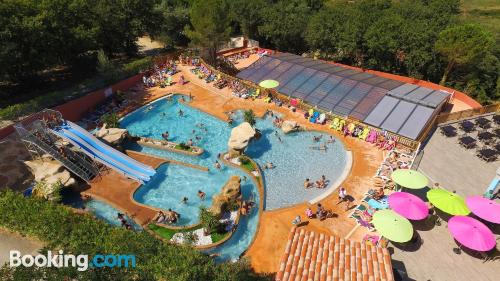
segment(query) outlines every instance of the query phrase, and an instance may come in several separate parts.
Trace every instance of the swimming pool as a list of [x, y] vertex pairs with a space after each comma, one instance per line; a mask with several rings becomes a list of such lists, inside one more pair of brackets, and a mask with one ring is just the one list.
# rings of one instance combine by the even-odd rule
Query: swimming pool
[[[218, 193], [231, 175], [246, 176], [241, 170], [225, 166], [220, 171], [212, 168], [218, 154], [227, 151], [227, 144], [232, 128], [242, 121], [241, 113], [237, 113], [235, 125], [232, 126], [210, 115], [179, 102], [176, 95], [172, 100], [160, 99], [148, 106], [142, 107], [121, 119], [120, 126], [127, 129], [131, 135], [160, 139], [163, 132], [168, 131], [172, 141], [185, 142], [192, 139], [196, 145], [201, 147], [206, 151], [199, 157], [132, 144], [128, 144], [126, 148], [209, 168], [208, 172], [174, 164], [165, 164], [159, 167], [156, 175], [152, 177], [151, 181], [139, 188], [134, 195], [134, 199], [141, 203], [165, 209], [171, 208], [181, 214], [180, 225], [189, 225], [198, 222], [199, 206], [210, 206], [212, 195]], [[271, 161], [277, 167], [271, 170], [263, 170], [266, 192], [264, 205], [267, 210], [284, 207], [310, 200], [321, 194], [326, 190], [314, 189], [303, 190], [303, 182], [306, 177], [316, 180], [324, 174], [332, 183], [340, 176], [346, 165], [346, 153], [341, 142], [329, 143], [327, 152], [314, 150], [309, 147], [319, 145], [312, 141], [313, 136], [320, 136], [325, 142], [328, 136], [321, 133], [303, 132], [284, 135], [280, 132], [276, 135], [272, 121], [270, 116], [257, 120], [256, 127], [263, 133], [263, 137], [250, 143], [246, 153], [261, 165]], [[230, 239], [221, 245], [206, 252], [218, 254], [217, 260], [221, 261], [237, 259], [249, 246], [256, 232], [258, 223], [258, 211], [255, 207], [249, 216], [241, 217], [237, 230]], [[253, 199], [258, 204], [261, 200], [256, 186], [250, 179], [242, 183], [243, 199]], [[196, 194], [199, 189], [207, 194], [206, 200], [200, 200]], [[188, 204], [181, 203], [184, 196], [188, 197]], [[178, 112], [182, 110], [182, 117]]]
[[[266, 192], [264, 208], [269, 210], [286, 207], [306, 201], [310, 201], [324, 193], [325, 189], [303, 189], [303, 183], [306, 178], [316, 181], [324, 174], [331, 185], [345, 173], [347, 161], [346, 151], [341, 142], [327, 143], [329, 136], [325, 134], [307, 131], [285, 134], [275, 128], [272, 122], [272, 117], [267, 116], [262, 119], [257, 119], [256, 127], [261, 131], [263, 137], [250, 143], [246, 153], [251, 157], [263, 168], [266, 163], [273, 162], [275, 169], [263, 170]], [[133, 135], [162, 139], [161, 134], [168, 130], [172, 141], [179, 142], [185, 142], [192, 138], [196, 145], [205, 149], [205, 153], [200, 157], [187, 156], [172, 152], [137, 146], [128, 148], [145, 152], [211, 168], [218, 154], [227, 151], [227, 144], [232, 128], [242, 121], [241, 114], [237, 114], [235, 125], [231, 127], [225, 122], [180, 102], [175, 98], [170, 102], [165, 99], [156, 101], [152, 109], [143, 108], [125, 117], [120, 124]], [[156, 204], [160, 199], [147, 196], [147, 190], [154, 190], [159, 183], [153, 179], [154, 184], [147, 184], [139, 191], [140, 196], [135, 199], [145, 204]], [[327, 151], [311, 149], [321, 144], [326, 144]], [[314, 136], [318, 136], [322, 139], [318, 142], [312, 141]], [[183, 111], [183, 117], [179, 116], [178, 111]], [[200, 137], [201, 141], [196, 141], [196, 136]]]

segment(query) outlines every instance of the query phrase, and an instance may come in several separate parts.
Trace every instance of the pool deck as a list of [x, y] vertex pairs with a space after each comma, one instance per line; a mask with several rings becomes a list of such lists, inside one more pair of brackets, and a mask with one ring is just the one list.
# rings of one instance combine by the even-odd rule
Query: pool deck
[[[181, 93], [194, 96], [190, 105], [225, 121], [227, 112], [242, 109], [252, 109], [258, 117], [262, 117], [268, 109], [283, 114], [284, 119], [297, 121], [301, 125], [309, 130], [314, 130], [332, 134], [342, 141], [346, 149], [352, 153], [352, 167], [345, 181], [341, 184], [354, 199], [351, 208], [360, 200], [369, 187], [373, 185], [373, 177], [383, 159], [385, 152], [378, 149], [372, 145], [356, 138], [345, 138], [332, 130], [323, 125], [313, 124], [304, 119], [301, 112], [292, 113], [289, 109], [266, 103], [261, 100], [252, 101], [233, 97], [230, 90], [226, 88], [220, 90], [198, 78], [190, 72], [188, 66], [179, 66], [181, 72], [174, 75], [173, 81], [177, 82], [181, 74], [190, 82], [184, 85], [175, 84], [166, 88], [157, 87], [144, 90], [138, 89], [128, 97], [133, 101], [130, 107], [125, 110], [124, 114], [136, 109], [138, 104], [144, 104], [171, 93]], [[289, 234], [292, 220], [298, 215], [305, 217], [304, 213], [309, 204], [305, 202], [291, 207], [270, 211], [265, 211], [261, 214], [260, 223], [255, 239], [245, 255], [250, 258], [251, 266], [258, 272], [276, 272]], [[360, 241], [368, 231], [364, 228], [358, 227], [353, 219], [347, 218], [353, 209], [346, 210], [345, 203], [337, 205], [339, 193], [335, 190], [332, 194], [321, 200], [321, 204], [339, 216], [321, 221], [316, 219], [310, 220], [301, 227], [308, 230], [347, 238]], [[115, 192], [131, 194], [128, 192], [122, 192], [126, 184], [117, 185], [116, 192], [107, 191], [116, 197], [121, 196]], [[150, 213], [140, 213], [138, 209], [136, 216], [147, 217]], [[107, 184], [116, 185], [116, 180], [114, 179]], [[130, 200], [127, 195], [122, 195], [123, 200]], [[310, 206], [315, 210], [315, 206]]]

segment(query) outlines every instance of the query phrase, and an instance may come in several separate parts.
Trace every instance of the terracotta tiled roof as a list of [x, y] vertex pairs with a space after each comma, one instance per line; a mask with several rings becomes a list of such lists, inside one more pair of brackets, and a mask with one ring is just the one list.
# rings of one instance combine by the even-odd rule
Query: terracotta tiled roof
[[278, 273], [276, 279], [278, 281], [339, 281], [346, 280], [356, 281], [360, 280], [365, 281], [390, 281], [394, 280], [392, 269], [390, 254], [387, 249], [348, 240], [333, 236], [326, 235], [300, 229], [293, 227], [290, 233], [284, 254], [281, 259]]

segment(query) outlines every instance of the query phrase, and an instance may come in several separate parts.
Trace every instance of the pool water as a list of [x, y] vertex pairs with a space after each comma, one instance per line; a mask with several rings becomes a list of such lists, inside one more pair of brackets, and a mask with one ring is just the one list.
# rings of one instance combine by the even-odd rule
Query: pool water
[[[304, 189], [303, 184], [306, 178], [316, 182], [324, 174], [330, 184], [336, 181], [343, 174], [346, 164], [346, 152], [341, 142], [328, 143], [329, 138], [327, 134], [312, 132], [298, 132], [285, 135], [273, 125], [271, 115], [262, 119], [258, 119], [255, 127], [261, 131], [262, 137], [251, 142], [246, 152], [252, 158], [262, 167], [271, 161], [276, 168], [263, 171], [266, 190], [264, 208], [269, 210], [286, 207], [314, 199], [323, 193], [324, 189]], [[235, 118], [235, 125], [231, 126], [224, 122], [210, 115], [179, 102], [174, 98], [172, 102], [162, 99], [154, 103], [153, 109], [142, 108], [124, 118], [120, 124], [123, 128], [127, 128], [132, 135], [142, 136], [157, 139], [162, 139], [161, 134], [168, 130], [172, 141], [179, 142], [185, 142], [192, 138], [196, 145], [205, 149], [205, 153], [200, 157], [193, 157], [171, 152], [137, 146], [133, 146], [129, 148], [190, 163], [212, 168], [218, 154], [227, 151], [227, 144], [232, 128], [242, 121], [242, 115], [240, 111]], [[148, 191], [140, 190], [141, 198], [135, 198], [140, 202], [146, 204], [158, 203], [160, 199], [149, 196], [141, 196]], [[313, 149], [322, 144], [326, 145], [327, 151]], [[313, 136], [322, 136], [319, 142], [313, 142]], [[155, 184], [146, 184], [144, 188], [149, 189]], [[183, 117], [179, 116], [178, 111], [183, 111]], [[196, 141], [196, 136], [201, 137], [200, 141]], [[202, 123], [204, 128], [199, 128]]]
[[[242, 121], [242, 112], [237, 113], [235, 125], [232, 126], [208, 114], [177, 101], [177, 96], [170, 100], [160, 99], [148, 106], [138, 109], [121, 120], [120, 126], [127, 129], [131, 135], [160, 139], [165, 131], [169, 132], [170, 140], [177, 142], [186, 142], [191, 139], [206, 152], [198, 157], [132, 144], [128, 144], [126, 148], [209, 168], [208, 172], [174, 164], [165, 164], [158, 168], [157, 173], [148, 183], [140, 187], [134, 195], [134, 199], [141, 203], [165, 209], [170, 208], [182, 214], [178, 225], [188, 225], [198, 222], [199, 206], [210, 206], [212, 195], [217, 194], [232, 175], [247, 176], [241, 170], [225, 166], [220, 171], [212, 167], [218, 154], [227, 151], [227, 144], [232, 128]], [[310, 200], [321, 194], [325, 190], [313, 189], [304, 190], [303, 182], [306, 177], [316, 180], [323, 175], [333, 183], [342, 172], [346, 162], [345, 151], [340, 141], [328, 145], [327, 152], [310, 149], [320, 144], [312, 141], [313, 136], [322, 136], [322, 143], [328, 139], [326, 134], [307, 132], [294, 133], [286, 135], [276, 131], [272, 123], [272, 117], [268, 116], [263, 119], [258, 119], [255, 127], [261, 131], [263, 135], [260, 139], [252, 142], [247, 149], [247, 154], [263, 167], [264, 163], [271, 162], [277, 167], [271, 170], [263, 170], [266, 189], [264, 205], [266, 209], [275, 209]], [[217, 261], [237, 259], [249, 246], [256, 232], [258, 221], [258, 212], [256, 207], [250, 215], [241, 218], [237, 229], [230, 240], [207, 252], [218, 254]], [[260, 200], [257, 188], [251, 180], [242, 182], [242, 191], [244, 199], [252, 199], [258, 204]], [[199, 189], [207, 194], [206, 200], [200, 200], [196, 194]], [[189, 198], [187, 204], [181, 203], [184, 196]], [[178, 112], [182, 110], [182, 117]]]
[[[63, 199], [63, 203], [78, 209], [84, 209], [92, 213], [95, 217], [108, 223], [114, 226], [121, 227], [121, 221], [117, 217], [118, 213], [124, 213], [108, 204], [96, 199], [86, 200], [87, 201], [82, 200], [79, 194], [70, 190], [66, 190], [62, 193]], [[134, 230], [142, 230], [142, 227], [134, 222], [133, 220], [126, 216], [125, 215], [126, 220], [130, 223]]]

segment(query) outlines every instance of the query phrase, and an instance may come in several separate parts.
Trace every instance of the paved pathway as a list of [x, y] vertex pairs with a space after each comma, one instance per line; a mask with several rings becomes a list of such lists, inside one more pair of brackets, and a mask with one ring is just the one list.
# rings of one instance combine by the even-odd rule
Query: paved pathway
[[12, 233], [2, 230], [0, 230], [0, 266], [4, 265], [4, 264], [9, 262], [9, 252], [12, 250], [17, 250], [21, 252], [21, 254], [36, 254], [38, 249], [42, 248], [42, 244], [38, 241], [34, 241], [16, 234]]

